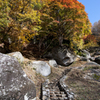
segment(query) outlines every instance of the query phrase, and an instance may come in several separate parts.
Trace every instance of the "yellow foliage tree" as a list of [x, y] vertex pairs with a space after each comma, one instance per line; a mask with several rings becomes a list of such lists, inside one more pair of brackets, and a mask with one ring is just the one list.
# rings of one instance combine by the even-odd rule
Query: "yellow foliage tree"
[[[9, 40], [10, 38], [9, 49], [13, 51], [20, 50], [22, 49], [23, 45], [24, 44], [26, 43], [36, 35], [38, 34], [38, 30], [41, 28], [37, 25], [40, 23], [40, 13], [32, 8], [34, 8], [33, 2], [35, 1], [33, 0], [34, 1], [30, 0], [9, 0], [8, 2], [7, 0], [7, 5], [8, 3], [7, 8], [10, 10], [7, 13], [8, 19], [9, 17], [8, 21], [10, 21], [6, 24], [8, 24], [7, 29], [7, 33], [6, 31], [7, 37], [6, 41], [7, 39], [9, 43]], [[4, 29], [4, 33], [5, 35], [5, 31]]]

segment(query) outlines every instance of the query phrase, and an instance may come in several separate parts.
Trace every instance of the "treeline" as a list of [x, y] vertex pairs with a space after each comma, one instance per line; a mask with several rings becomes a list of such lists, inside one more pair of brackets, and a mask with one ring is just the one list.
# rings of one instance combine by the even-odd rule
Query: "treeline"
[[95, 44], [95, 38], [92, 38], [92, 40], [87, 38], [87, 37], [91, 37], [91, 24], [85, 11], [85, 7], [81, 3], [76, 0], [0, 0], [0, 43], [4, 43], [5, 49], [8, 50], [13, 51], [17, 51], [17, 50], [21, 51], [25, 45], [29, 43], [30, 41], [35, 39], [35, 41], [37, 44], [40, 51], [41, 51], [41, 47], [44, 47], [44, 49], [52, 48], [59, 45], [61, 46], [64, 45], [68, 46], [73, 49], [75, 50], [85, 48], [89, 46], [87, 45], [91, 45]]
[[100, 19], [99, 21], [94, 23], [92, 27], [92, 33], [96, 38], [97, 41], [100, 45]]

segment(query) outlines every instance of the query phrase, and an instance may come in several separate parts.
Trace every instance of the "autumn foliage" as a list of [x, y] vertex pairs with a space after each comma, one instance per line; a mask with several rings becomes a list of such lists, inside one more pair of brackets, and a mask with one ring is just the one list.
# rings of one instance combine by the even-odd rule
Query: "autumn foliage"
[[91, 46], [96, 46], [97, 44], [97, 40], [95, 36], [90, 34], [88, 36], [84, 37], [84, 44], [85, 48], [87, 48]]
[[[29, 42], [32, 39], [34, 39], [34, 36], [37, 36], [39, 41], [37, 45], [39, 45], [39, 49], [40, 51], [42, 46], [43, 47], [46, 49], [51, 48], [56, 45], [61, 45], [59, 46], [65, 45], [69, 46], [71, 48], [75, 49], [76, 46], [79, 50], [80, 49], [84, 48], [84, 37], [89, 36], [87, 35], [91, 34], [91, 24], [88, 18], [88, 16], [86, 12], [85, 13], [85, 8], [83, 4], [76, 0], [0, 0], [0, 5], [1, 12], [0, 14], [3, 16], [1, 17], [2, 21], [0, 19], [0, 34], [1, 38], [0, 40], [1, 44], [2, 42], [6, 44], [7, 43], [9, 44], [8, 48], [13, 51], [19, 50], [22, 49], [22, 48], [24, 44]], [[70, 41], [65, 43], [64, 40], [68, 41]]]
[[91, 24], [89, 20], [86, 12], [85, 11], [85, 7], [81, 3], [76, 0], [47, 0], [49, 1], [47, 5], [45, 5], [41, 11], [41, 17], [42, 23], [41, 25], [42, 29], [40, 31], [40, 35], [42, 38], [43, 43], [50, 38], [52, 40], [48, 42], [51, 43], [52, 41], [54, 45], [54, 42], [58, 43], [59, 45], [63, 45], [63, 40], [65, 39], [71, 42], [69, 43], [71, 44], [65, 43], [67, 44], [72, 48], [74, 48], [74, 46], [77, 46], [77, 48], [82, 49], [84, 46], [84, 42], [83, 37], [88, 35], [91, 34]]
[[96, 39], [95, 36], [90, 34], [91, 35], [88, 35], [85, 39], [84, 37], [85, 44], [91, 42], [89, 41], [96, 43]]
[[12, 51], [21, 50], [23, 48], [23, 44], [25, 44], [29, 42], [29, 40], [33, 38], [34, 36], [35, 35], [39, 33], [37, 33], [39, 28], [41, 28], [37, 25], [40, 23], [40, 13], [36, 11], [33, 9], [34, 5], [32, 3], [34, 2], [31, 0], [0, 0], [0, 6], [2, 7], [1, 10], [1, 15], [4, 17], [1, 17], [0, 24], [1, 28], [0, 26], [0, 34], [1, 38], [0, 42], [3, 42], [5, 45], [6, 49], [8, 49]]

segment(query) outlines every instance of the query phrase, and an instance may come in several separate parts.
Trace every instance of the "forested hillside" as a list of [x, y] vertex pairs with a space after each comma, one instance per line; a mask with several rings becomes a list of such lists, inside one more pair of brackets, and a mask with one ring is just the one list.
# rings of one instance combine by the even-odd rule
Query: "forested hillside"
[[88, 45], [95, 44], [95, 42], [91, 42], [91, 44], [89, 44], [91, 40], [87, 40], [88, 34], [90, 37], [91, 31], [91, 24], [88, 18], [88, 16], [86, 12], [85, 13], [85, 8], [83, 4], [82, 4], [76, 0], [0, 0], [0, 43], [4, 43], [4, 47], [8, 52], [11, 51], [20, 51], [28, 44], [33, 40], [36, 45], [38, 46], [38, 49], [40, 52], [42, 47], [44, 50], [51, 49], [55, 46], [61, 46], [65, 45], [71, 48], [75, 51], [79, 50], [77, 49], [82, 49], [88, 47]]

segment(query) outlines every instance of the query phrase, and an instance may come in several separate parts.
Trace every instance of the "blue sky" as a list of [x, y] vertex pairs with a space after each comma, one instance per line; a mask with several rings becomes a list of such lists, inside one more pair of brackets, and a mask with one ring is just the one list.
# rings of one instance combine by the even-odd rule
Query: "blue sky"
[[80, 2], [85, 6], [85, 10], [88, 14], [89, 19], [93, 26], [94, 23], [99, 21], [100, 19], [100, 0], [77, 0]]

